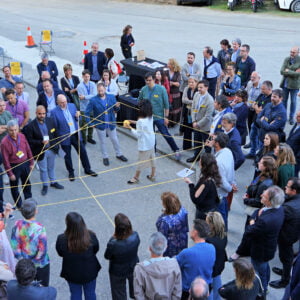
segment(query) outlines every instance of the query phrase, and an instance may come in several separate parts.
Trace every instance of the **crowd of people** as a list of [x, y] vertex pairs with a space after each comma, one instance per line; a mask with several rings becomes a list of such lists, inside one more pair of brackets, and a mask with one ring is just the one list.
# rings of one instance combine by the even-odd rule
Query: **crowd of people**
[[[187, 62], [181, 67], [173, 57], [167, 63], [168, 71], [160, 69], [145, 75], [145, 86], [138, 92], [138, 120], [127, 120], [124, 124], [138, 140], [138, 165], [134, 175], [127, 184], [138, 184], [141, 171], [151, 166], [151, 173], [146, 177], [152, 182], [156, 180], [155, 150], [155, 126], [168, 143], [177, 160], [181, 160], [180, 149], [167, 128], [175, 127], [183, 138], [182, 149], [194, 152], [186, 161], [193, 164], [198, 161], [201, 174], [195, 185], [189, 178], [185, 178], [191, 202], [195, 204], [195, 216], [191, 230], [188, 224], [188, 212], [182, 205], [177, 195], [171, 192], [164, 192], [161, 196], [163, 212], [156, 222], [157, 231], [151, 235], [149, 242], [150, 258], [139, 263], [138, 252], [140, 238], [126, 215], [119, 213], [114, 218], [115, 230], [107, 245], [104, 256], [109, 262], [109, 275], [112, 300], [127, 300], [126, 285], [128, 281], [130, 299], [230, 299], [249, 300], [267, 297], [269, 285], [274, 288], [285, 288], [284, 299], [300, 299], [300, 254], [294, 259], [294, 245], [300, 239], [300, 110], [296, 114], [297, 96], [300, 86], [300, 59], [298, 47], [292, 47], [289, 57], [285, 58], [281, 70], [282, 80], [280, 88], [274, 88], [271, 81], [262, 79], [255, 62], [249, 55], [251, 47], [237, 38], [230, 43], [226, 38], [220, 42], [221, 49], [216, 57], [212, 48], [208, 46], [203, 49], [203, 65], [196, 62], [195, 52], [187, 52]], [[1, 150], [0, 161], [4, 168], [0, 168], [0, 269], [1, 281], [9, 282], [1, 287], [9, 299], [56, 299], [56, 289], [49, 286], [50, 267], [45, 226], [36, 221], [37, 204], [32, 195], [30, 177], [36, 161], [42, 184], [41, 195], [47, 195], [49, 186], [61, 190], [65, 188], [56, 179], [55, 162], [58, 151], [63, 150], [66, 170], [70, 181], [76, 180], [71, 153], [72, 145], [80, 157], [85, 174], [96, 177], [97, 173], [92, 170], [85, 144], [97, 144], [94, 138], [94, 130], [98, 136], [104, 166], [109, 166], [109, 155], [106, 144], [106, 137], [110, 137], [117, 159], [123, 162], [128, 161], [121, 149], [116, 128], [116, 114], [120, 109], [117, 80], [121, 71], [112, 49], [108, 48], [101, 52], [98, 43], [93, 43], [90, 51], [85, 57], [81, 80], [73, 72], [70, 63], [63, 66], [64, 76], [58, 81], [58, 67], [44, 52], [37, 67], [39, 78], [37, 86], [36, 117], [30, 116], [29, 109], [33, 103], [19, 78], [11, 75], [10, 66], [3, 66], [4, 77], [0, 81], [0, 132]], [[99, 243], [96, 234], [88, 229], [82, 216], [76, 212], [69, 212], [65, 218], [66, 230], [57, 237], [56, 250], [62, 261], [61, 277], [67, 281], [72, 299], [82, 299], [82, 291], [86, 299], [96, 299], [96, 280], [101, 267], [97, 257]], [[229, 213], [234, 193], [239, 191], [235, 173], [243, 164], [246, 159], [253, 160], [253, 177], [243, 196], [246, 218], [243, 236], [235, 252], [228, 256], [226, 252]], [[124, 27], [120, 47], [125, 58], [131, 58], [135, 41], [132, 35], [132, 26]], [[24, 219], [15, 221], [10, 240], [5, 233], [5, 223], [18, 208]], [[222, 285], [221, 275], [225, 268], [225, 261], [233, 262], [235, 279]], [[270, 282], [270, 262], [274, 257], [278, 245], [281, 266], [271, 270], [281, 278]], [[3, 182], [9, 180], [14, 206], [3, 203]], [[287, 122], [293, 126], [289, 133], [284, 129]], [[188, 234], [195, 244], [188, 248]], [[20, 179], [22, 184], [23, 200], [18, 188]], [[290, 95], [289, 115], [286, 109]], [[245, 156], [242, 148], [251, 150]]]

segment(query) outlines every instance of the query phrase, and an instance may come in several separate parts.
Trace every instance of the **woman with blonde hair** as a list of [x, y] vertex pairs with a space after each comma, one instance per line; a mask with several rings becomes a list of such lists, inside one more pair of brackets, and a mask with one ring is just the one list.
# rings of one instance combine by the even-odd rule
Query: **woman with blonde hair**
[[224, 285], [219, 289], [219, 293], [223, 299], [232, 300], [255, 300], [258, 295], [260, 291], [260, 282], [258, 278], [255, 274], [254, 268], [250, 261], [244, 258], [241, 258], [234, 261], [233, 266], [235, 273], [236, 279], [231, 281]]
[[174, 58], [170, 58], [168, 62], [169, 73], [170, 91], [170, 95], [169, 99], [170, 105], [169, 116], [169, 120], [172, 122], [169, 122], [169, 127], [174, 127], [178, 122], [179, 124], [181, 113], [182, 107], [181, 94], [179, 90], [181, 79], [181, 73], [180, 75], [181, 68], [178, 63]]
[[274, 153], [277, 157], [277, 161], [276, 161], [278, 169], [277, 168], [278, 174], [278, 181], [277, 185], [283, 189], [285, 189], [285, 187], [289, 179], [290, 178], [294, 176], [295, 172], [295, 166], [296, 162], [295, 157], [293, 151], [289, 145], [287, 144], [281, 143], [275, 148]]
[[168, 244], [166, 251], [164, 252], [164, 256], [172, 257], [180, 253], [183, 249], [187, 248], [188, 240], [188, 230], [189, 232], [188, 223], [188, 213], [182, 205], [177, 195], [171, 192], [164, 192], [161, 196], [162, 203], [163, 209], [163, 213], [158, 219], [156, 223], [157, 230], [163, 234], [167, 238]]
[[206, 238], [206, 242], [213, 244], [215, 248], [216, 252], [216, 260], [214, 265], [212, 277], [213, 277], [211, 295], [210, 299], [215, 300], [222, 300], [218, 292], [219, 289], [222, 285], [221, 278], [221, 274], [225, 267], [225, 263], [227, 260], [227, 255], [225, 250], [227, 243], [227, 235], [225, 231], [225, 226], [224, 221], [222, 215], [218, 212], [208, 212], [206, 218], [206, 222], [210, 228], [210, 233], [208, 238]]

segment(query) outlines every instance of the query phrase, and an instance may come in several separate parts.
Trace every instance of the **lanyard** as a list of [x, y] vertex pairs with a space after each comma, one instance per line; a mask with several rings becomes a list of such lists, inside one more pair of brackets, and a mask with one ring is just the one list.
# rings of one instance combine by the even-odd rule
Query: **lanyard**
[[84, 82], [84, 85], [89, 96], [90, 92], [90, 81], [88, 85], [88, 87]]
[[10, 104], [12, 111], [13, 116], [16, 118], [17, 116], [18, 102], [18, 100], [15, 105], [16, 106], [13, 106]]
[[206, 94], [204, 95], [200, 95], [200, 98], [197, 105], [197, 109], [199, 112], [199, 109], [204, 100], [206, 96]]
[[11, 141], [13, 145], [17, 150], [18, 153], [20, 146], [20, 137], [18, 134], [17, 139], [17, 144], [14, 139], [12, 139], [9, 135], [8, 137]]
[[51, 102], [54, 101], [54, 94], [52, 91], [52, 96], [49, 97], [46, 93], [45, 93], [47, 100], [48, 105], [50, 105]]
[[19, 100], [23, 100], [24, 102], [24, 94], [23, 93], [20, 95], [16, 95], [18, 101]]
[[73, 119], [72, 121], [72, 116], [67, 107], [64, 111], [63, 109], [63, 112], [68, 122], [68, 123], [72, 123]]

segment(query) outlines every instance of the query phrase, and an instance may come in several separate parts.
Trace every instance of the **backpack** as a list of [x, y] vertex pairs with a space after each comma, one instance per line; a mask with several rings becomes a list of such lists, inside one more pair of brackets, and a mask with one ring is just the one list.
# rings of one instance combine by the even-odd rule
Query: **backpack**
[[117, 74], [121, 74], [123, 71], [120, 64], [116, 61], [114, 60], [115, 65], [116, 63], [117, 69]]

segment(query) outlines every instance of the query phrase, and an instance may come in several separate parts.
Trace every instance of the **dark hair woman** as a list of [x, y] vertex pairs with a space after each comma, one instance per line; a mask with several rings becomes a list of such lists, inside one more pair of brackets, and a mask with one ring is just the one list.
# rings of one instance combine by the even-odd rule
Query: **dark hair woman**
[[100, 81], [101, 82], [103, 83], [106, 88], [106, 92], [107, 94], [111, 94], [115, 96], [118, 96], [119, 92], [118, 86], [115, 80], [112, 78], [111, 73], [108, 69], [104, 69], [103, 72], [102, 77]]
[[195, 78], [189, 77], [188, 82], [188, 86], [184, 88], [182, 98], [182, 104], [183, 102], [182, 111], [182, 123], [181, 130], [183, 133], [183, 150], [186, 150], [192, 148], [192, 131], [193, 133], [192, 120], [191, 113], [194, 94], [197, 92], [197, 81]]
[[159, 85], [161, 85], [165, 87], [169, 98], [170, 100], [170, 85], [167, 74], [165, 72], [161, 70], [157, 70], [155, 73], [155, 83]]
[[258, 163], [264, 155], [265, 156], [270, 156], [274, 158], [276, 161], [275, 150], [276, 148], [279, 144], [279, 137], [277, 133], [273, 132], [267, 132], [264, 137], [263, 146], [257, 153], [255, 159], [255, 169], [254, 178], [257, 177], [260, 171], [258, 169]]
[[226, 39], [224, 39], [220, 41], [221, 50], [218, 53], [217, 57], [221, 65], [222, 70], [225, 70], [226, 65], [229, 61], [230, 63], [232, 52], [233, 54], [233, 50], [230, 45], [228, 40]]
[[196, 186], [193, 184], [189, 178], [184, 178], [184, 181], [189, 184], [190, 196], [191, 200], [196, 206], [196, 219], [206, 219], [206, 214], [210, 211], [215, 210], [220, 201], [218, 196], [217, 187], [219, 187], [222, 181], [216, 161], [215, 156], [209, 153], [204, 153], [201, 157], [200, 162], [201, 176]]
[[130, 58], [132, 58], [132, 52], [131, 50], [135, 43], [135, 41], [132, 35], [132, 26], [130, 25], [128, 25], [124, 27], [123, 31], [123, 35], [121, 36], [121, 40], [120, 45], [122, 50], [123, 56], [124, 54], [125, 59]]
[[57, 237], [56, 246], [56, 250], [59, 256], [63, 258], [61, 277], [65, 278], [68, 282], [71, 294], [71, 299], [81, 299], [82, 289], [84, 290], [85, 299], [96, 299], [95, 289], [96, 287], [96, 278], [101, 267], [96, 255], [99, 250], [99, 243], [97, 237], [92, 231], [88, 230], [84, 221], [81, 215], [75, 212], [69, 212], [66, 217], [66, 228], [65, 232]]
[[221, 87], [222, 94], [226, 96], [228, 101], [232, 101], [233, 100], [236, 93], [240, 88], [241, 86], [241, 81], [239, 76], [235, 73], [236, 67], [234, 62], [228, 62], [224, 71], [225, 74], [221, 83], [220, 89]]
[[233, 266], [235, 273], [236, 279], [231, 281], [224, 285], [219, 289], [219, 293], [223, 299], [232, 300], [255, 300], [258, 295], [260, 291], [260, 284], [259, 280], [255, 274], [253, 266], [249, 260], [241, 258], [234, 261]]
[[130, 298], [134, 299], [133, 280], [133, 273], [135, 265], [139, 260], [137, 254], [140, 241], [138, 233], [132, 230], [132, 226], [128, 217], [122, 213], [118, 213], [115, 217], [114, 221], [115, 223], [115, 232], [108, 242], [104, 257], [109, 260], [109, 272], [112, 298], [112, 300], [127, 299], [126, 286], [126, 280], [128, 280]]
[[172, 257], [180, 253], [183, 249], [187, 248], [188, 242], [188, 230], [189, 232], [188, 223], [188, 214], [184, 207], [182, 206], [178, 197], [174, 193], [168, 192], [164, 192], [161, 196], [162, 203], [163, 207], [163, 213], [158, 219], [156, 223], [157, 230], [163, 234], [167, 238], [168, 244], [166, 251], [164, 252], [164, 256]]
[[231, 104], [232, 110], [236, 115], [237, 116], [236, 127], [240, 134], [241, 138], [241, 145], [245, 145], [247, 134], [248, 134], [247, 127], [248, 107], [247, 102], [248, 98], [248, 94], [246, 90], [238, 90], [235, 95], [235, 97]]

